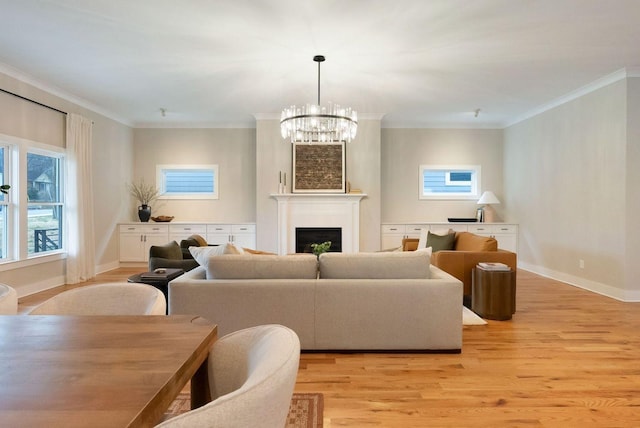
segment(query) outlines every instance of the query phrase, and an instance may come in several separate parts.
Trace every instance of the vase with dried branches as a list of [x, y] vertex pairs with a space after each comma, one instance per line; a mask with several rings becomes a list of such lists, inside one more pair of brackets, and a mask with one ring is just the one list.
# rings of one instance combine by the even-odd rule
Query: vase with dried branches
[[127, 185], [127, 187], [130, 193], [140, 204], [138, 207], [138, 216], [141, 222], [148, 222], [151, 216], [151, 210], [150, 203], [154, 201], [158, 198], [159, 194], [158, 190], [155, 186], [148, 184], [143, 180]]

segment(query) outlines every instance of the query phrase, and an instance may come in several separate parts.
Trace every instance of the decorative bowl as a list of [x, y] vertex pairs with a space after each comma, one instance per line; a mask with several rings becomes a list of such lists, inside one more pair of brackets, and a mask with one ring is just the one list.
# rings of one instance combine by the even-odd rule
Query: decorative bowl
[[174, 216], [166, 216], [160, 215], [162, 216], [152, 217], [151, 218], [152, 220], [156, 222], [169, 222], [174, 219]]

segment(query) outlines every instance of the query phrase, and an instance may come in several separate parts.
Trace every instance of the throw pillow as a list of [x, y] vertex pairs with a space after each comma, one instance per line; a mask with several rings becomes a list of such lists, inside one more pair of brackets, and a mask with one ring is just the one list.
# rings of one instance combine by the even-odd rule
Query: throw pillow
[[190, 236], [186, 239], [194, 239], [198, 244], [198, 246], [206, 246], [208, 245], [206, 240], [200, 235], [196, 234], [194, 234]]
[[435, 231], [429, 231], [429, 229], [423, 228], [421, 232], [418, 244], [417, 249], [422, 249], [427, 247], [427, 236], [428, 232], [435, 235], [443, 236], [449, 234], [454, 233], [456, 232], [451, 229], [442, 229]]
[[428, 247], [424, 248], [419, 248], [415, 251], [427, 253], [429, 260], [432, 254], [432, 247]]
[[212, 246], [196, 247], [196, 246], [188, 248], [193, 257], [198, 263], [201, 266], [207, 266], [209, 258], [213, 256], [217, 256], [225, 254], [234, 254], [230, 248], [226, 248], [231, 244], [225, 244], [227, 245]]
[[418, 250], [424, 248], [426, 248], [426, 244], [428, 229], [424, 228], [420, 230], [421, 231], [417, 248]]
[[455, 233], [451, 233], [442, 236], [428, 232], [426, 246], [432, 248], [432, 252], [447, 250], [454, 250], [455, 246]]
[[243, 252], [246, 253], [254, 255], [278, 255], [275, 253], [269, 252], [251, 249], [249, 248], [242, 247]]

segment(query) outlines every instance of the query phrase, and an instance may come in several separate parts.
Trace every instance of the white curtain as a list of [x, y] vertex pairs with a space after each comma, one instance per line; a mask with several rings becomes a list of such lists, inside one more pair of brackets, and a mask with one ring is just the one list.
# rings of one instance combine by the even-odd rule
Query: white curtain
[[67, 117], [66, 138], [67, 158], [66, 197], [65, 204], [66, 208], [67, 242], [67, 284], [74, 284], [95, 277], [95, 253], [94, 220], [92, 185], [91, 161], [92, 121], [77, 114], [69, 113]]

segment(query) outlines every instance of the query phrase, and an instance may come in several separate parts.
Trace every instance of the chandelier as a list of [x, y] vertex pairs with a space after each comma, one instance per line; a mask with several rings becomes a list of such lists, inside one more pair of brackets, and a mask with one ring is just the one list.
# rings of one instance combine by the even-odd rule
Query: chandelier
[[318, 143], [349, 142], [356, 136], [357, 128], [357, 112], [349, 108], [344, 108], [339, 105], [329, 103], [328, 107], [320, 106], [320, 63], [325, 61], [325, 57], [317, 54], [313, 59], [318, 65], [318, 100], [317, 105], [309, 104], [302, 106], [293, 106], [286, 108], [282, 111], [280, 124], [282, 137], [290, 139], [291, 143], [298, 142]]

